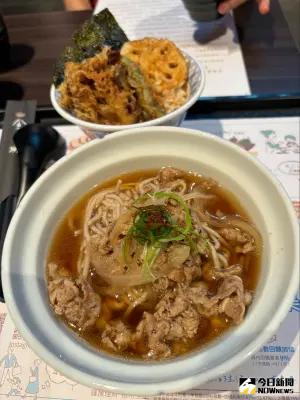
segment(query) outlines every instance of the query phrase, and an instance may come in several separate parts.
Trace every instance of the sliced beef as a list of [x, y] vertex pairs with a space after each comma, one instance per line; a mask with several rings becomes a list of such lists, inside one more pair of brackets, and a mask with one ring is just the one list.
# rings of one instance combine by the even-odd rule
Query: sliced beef
[[183, 172], [175, 168], [169, 167], [164, 167], [166, 168], [162, 168], [159, 172], [159, 179], [162, 184], [164, 184], [179, 178], [183, 177]]
[[235, 295], [234, 296], [225, 298], [220, 304], [219, 308], [219, 312], [224, 313], [229, 317], [232, 319], [235, 324], [240, 324], [238, 323], [242, 322], [245, 311], [245, 304], [239, 296]]
[[119, 320], [106, 326], [105, 330], [102, 333], [101, 339], [103, 344], [109, 349], [116, 351], [122, 351], [128, 348], [132, 340], [132, 333], [126, 325], [121, 321]]
[[166, 277], [159, 277], [153, 284], [154, 290], [158, 292], [158, 293], [162, 293], [166, 291], [170, 285], [170, 282], [168, 278]]
[[55, 313], [65, 318], [67, 322], [73, 325], [78, 329], [85, 330], [94, 324], [100, 313], [101, 303], [100, 298], [93, 290], [88, 282], [80, 278], [76, 280], [70, 277], [62, 277], [57, 273], [57, 269], [51, 267], [51, 273], [49, 270], [49, 280], [48, 289], [50, 302], [52, 305]]
[[177, 268], [173, 269], [168, 275], [168, 278], [172, 281], [183, 284], [190, 285], [193, 280], [200, 277], [201, 275], [201, 268], [196, 266], [183, 266], [185, 267]]
[[169, 333], [167, 337], [168, 340], [184, 340], [193, 338], [197, 333], [199, 322], [199, 315], [196, 309], [193, 305], [189, 304], [185, 310], [174, 319], [171, 323], [170, 329]]
[[217, 274], [218, 278], [223, 278], [230, 275], [240, 275], [242, 272], [243, 268], [241, 265], [237, 264], [234, 264], [225, 268], [220, 271], [217, 271]]
[[235, 293], [240, 296], [242, 296], [244, 291], [243, 281], [242, 280], [239, 276], [233, 275], [231, 276], [226, 276], [223, 280], [218, 290], [216, 297], [219, 299], [223, 299], [230, 296]]
[[201, 277], [202, 272], [200, 266], [193, 265], [195, 266], [186, 266], [183, 268], [186, 279], [186, 282], [188, 285], [194, 280]]
[[216, 315], [219, 313], [224, 313], [233, 320], [236, 325], [242, 322], [245, 312], [246, 306], [251, 303], [252, 299], [250, 292], [244, 290], [242, 279], [235, 275], [229, 275], [224, 277], [217, 291], [216, 295], [210, 296], [207, 287], [203, 285], [188, 289], [186, 295], [196, 305], [198, 310], [201, 315], [208, 316]]
[[231, 319], [235, 324], [239, 324], [243, 319], [246, 307], [253, 300], [250, 292], [244, 290], [243, 283], [240, 277], [227, 275], [222, 279], [214, 296], [209, 291], [209, 287], [204, 282], [190, 283], [176, 283], [167, 278], [161, 278], [154, 283], [155, 291], [160, 299], [156, 305], [154, 313], [144, 311], [142, 318], [135, 331], [130, 330], [122, 321], [113, 322], [105, 328], [101, 336], [102, 342], [106, 347], [115, 351], [122, 351], [138, 343], [144, 343], [145, 349], [142, 354], [147, 358], [160, 359], [170, 357], [172, 345], [177, 342], [185, 342], [200, 334], [205, 334], [209, 327], [209, 317], [220, 314], [224, 314]]
[[165, 296], [160, 300], [156, 307], [156, 312], [152, 314], [145, 312], [141, 321], [137, 328], [136, 334], [138, 339], [142, 337], [147, 340], [149, 349], [148, 357], [156, 358], [167, 357], [171, 354], [170, 344], [173, 341], [184, 341], [194, 337], [197, 333], [200, 318], [195, 306], [185, 299], [183, 294], [177, 291], [169, 290]]
[[53, 263], [49, 263], [48, 266], [47, 273], [48, 271], [48, 276], [49, 280], [53, 280], [66, 277], [70, 277], [71, 275], [69, 271], [64, 268], [58, 266], [57, 264]]
[[218, 298], [209, 296], [209, 292], [207, 286], [203, 285], [199, 285], [198, 287], [194, 287], [190, 288], [186, 291], [186, 295], [189, 300], [194, 304], [195, 304], [200, 315], [207, 317], [214, 316], [212, 315], [217, 315], [219, 311], [218, 306]]
[[183, 282], [187, 279], [186, 278], [183, 268], [175, 268], [168, 274], [168, 278], [173, 281], [179, 283]]
[[225, 239], [232, 242], [241, 243], [245, 243], [250, 240], [249, 236], [245, 233], [235, 228], [224, 228], [219, 231], [219, 232]]
[[224, 228], [219, 231], [219, 232], [226, 240], [237, 245], [236, 250], [237, 252], [245, 254], [254, 250], [255, 250], [255, 245], [253, 242], [252, 238], [246, 233], [241, 231], [241, 230], [234, 228]]
[[242, 266], [238, 264], [236, 264], [223, 268], [215, 268], [210, 262], [206, 262], [203, 266], [202, 268], [203, 276], [205, 280], [205, 281], [210, 282], [218, 280], [222, 278], [224, 278], [231, 275], [240, 275], [242, 271]]
[[167, 319], [175, 317], [182, 313], [188, 306], [189, 302], [185, 299], [183, 295], [179, 294], [177, 294], [177, 291], [169, 291], [158, 303], [156, 306], [156, 310], [155, 315], [163, 319]]
[[246, 310], [246, 306], [250, 304], [252, 300], [252, 296], [249, 291], [244, 291], [244, 288], [242, 280], [240, 277], [234, 275], [232, 276], [227, 276], [223, 281], [218, 291], [217, 295], [222, 301], [219, 306], [219, 311], [220, 313], [224, 312], [227, 316], [231, 318], [235, 324], [240, 324], [243, 320]]
[[171, 355], [171, 349], [164, 341], [170, 329], [169, 323], [166, 321], [158, 321], [154, 315], [147, 312], [145, 312], [142, 319], [137, 328], [136, 333], [136, 339], [139, 340], [142, 338], [147, 342], [149, 350], [147, 356], [154, 358], [162, 358], [167, 357]]

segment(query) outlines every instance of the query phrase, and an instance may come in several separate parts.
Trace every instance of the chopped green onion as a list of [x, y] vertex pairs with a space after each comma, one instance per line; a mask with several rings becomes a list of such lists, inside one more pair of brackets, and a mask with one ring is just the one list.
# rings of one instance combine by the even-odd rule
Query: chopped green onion
[[129, 254], [129, 245], [131, 240], [131, 236], [129, 232], [128, 232], [126, 236], [123, 239], [121, 245], [122, 257], [126, 265], [129, 265], [131, 262]]
[[147, 246], [149, 245], [145, 244], [144, 251], [144, 258], [142, 266], [142, 272], [144, 276], [147, 280], [155, 280], [156, 278], [151, 271], [151, 268], [160, 252], [161, 248], [154, 245]]
[[159, 239], [158, 241], [162, 243], [166, 243], [174, 241], [180, 241], [185, 239], [185, 235], [181, 234], [178, 235], [178, 236], [166, 238]]
[[[125, 263], [131, 262], [129, 253], [130, 247], [130, 241], [133, 239], [144, 246], [141, 258], [143, 259], [142, 268], [142, 272], [147, 280], [153, 280], [156, 278], [151, 271], [152, 267], [162, 248], [168, 243], [173, 242], [184, 241], [190, 247], [192, 251], [197, 251], [197, 246], [194, 239], [198, 234], [193, 230], [192, 219], [189, 208], [183, 198], [176, 193], [163, 191], [156, 192], [152, 195], [147, 193], [135, 201], [133, 206], [136, 210], [136, 215], [133, 223], [122, 243], [122, 255]], [[165, 205], [153, 205], [136, 207], [137, 204], [143, 204], [148, 198], [161, 199], [171, 199], [177, 202], [183, 208], [185, 216], [185, 226], [181, 228], [174, 220]]]
[[173, 229], [173, 226], [170, 214], [165, 207], [152, 205], [146, 207], [140, 208], [135, 218], [134, 223], [132, 227], [132, 235], [138, 242], [142, 244], [147, 243], [153, 243], [162, 239], [166, 238], [170, 234]]

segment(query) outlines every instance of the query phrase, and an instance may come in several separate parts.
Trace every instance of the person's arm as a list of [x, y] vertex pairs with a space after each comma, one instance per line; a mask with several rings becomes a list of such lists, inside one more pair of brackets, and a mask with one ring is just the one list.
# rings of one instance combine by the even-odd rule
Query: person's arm
[[90, 9], [92, 8], [89, 0], [64, 0], [64, 5], [66, 10], [69, 11], [76, 11]]
[[[225, 14], [249, 0], [224, 0], [219, 4], [218, 8], [218, 12], [221, 14]], [[266, 14], [269, 12], [270, 8], [270, 0], [255, 0], [257, 1], [259, 10], [261, 14]]]

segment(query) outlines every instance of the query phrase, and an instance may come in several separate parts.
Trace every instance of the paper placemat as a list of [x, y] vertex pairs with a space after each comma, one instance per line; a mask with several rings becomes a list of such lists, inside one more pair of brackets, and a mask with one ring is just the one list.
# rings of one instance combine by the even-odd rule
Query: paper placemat
[[[274, 394], [265, 394], [260, 398], [271, 399], [285, 398], [290, 399], [299, 399], [299, 369], [300, 347], [299, 343], [300, 315], [300, 295], [299, 292], [288, 314], [277, 332], [248, 360], [238, 368], [198, 388], [185, 393], [165, 395], [156, 398], [157, 400], [170, 399], [186, 400], [197, 399], [246, 399], [250, 397], [243, 395], [239, 395], [240, 378], [255, 378], [258, 386], [273, 390]], [[0, 399], [20, 399], [29, 398], [54, 400], [89, 400], [106, 398], [128, 400], [132, 396], [124, 396], [85, 387], [70, 380], [46, 364], [34, 354], [20, 334], [15, 328], [7, 311], [5, 304], [0, 304]], [[299, 161], [300, 149], [299, 139], [300, 129], [299, 118], [264, 118], [260, 119], [218, 120], [205, 120], [185, 121], [184, 126], [209, 132], [231, 141], [247, 150], [265, 164], [279, 179], [292, 199], [295, 208], [300, 219], [299, 195], [300, 183]], [[72, 151], [89, 140], [78, 127], [70, 126], [56, 127], [68, 142], [68, 152]]]

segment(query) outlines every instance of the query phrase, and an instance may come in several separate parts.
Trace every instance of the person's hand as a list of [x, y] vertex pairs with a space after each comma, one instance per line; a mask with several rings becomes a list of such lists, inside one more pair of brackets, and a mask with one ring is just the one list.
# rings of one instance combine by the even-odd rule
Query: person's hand
[[[224, 0], [219, 4], [218, 8], [218, 12], [221, 14], [225, 14], [229, 12], [240, 5], [244, 3], [249, 0]], [[270, 0], [255, 0], [257, 1], [259, 10], [261, 14], [266, 14], [269, 12], [270, 6]]]

